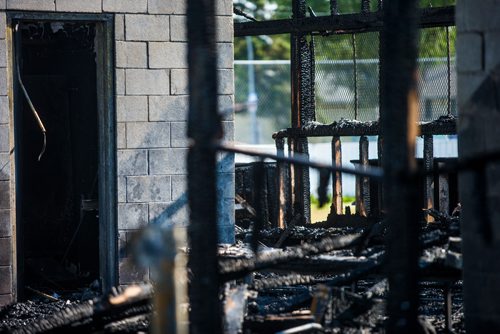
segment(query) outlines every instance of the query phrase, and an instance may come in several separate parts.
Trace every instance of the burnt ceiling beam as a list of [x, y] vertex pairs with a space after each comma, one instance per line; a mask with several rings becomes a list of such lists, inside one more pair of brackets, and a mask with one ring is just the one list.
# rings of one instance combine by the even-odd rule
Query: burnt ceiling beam
[[[273, 139], [293, 137], [323, 137], [346, 136], [360, 136], [365, 135], [372, 136], [376, 136], [380, 135], [380, 125], [378, 121], [371, 121], [367, 122], [362, 122], [350, 123], [336, 122], [332, 124], [310, 124], [305, 127], [299, 128], [289, 128], [278, 131], [273, 134]], [[422, 136], [431, 135], [454, 135], [457, 131], [457, 122], [456, 118], [443, 118], [430, 122], [424, 122], [418, 123], [418, 134]]]
[[[295, 33], [310, 33], [327, 31], [339, 34], [358, 32], [380, 31], [384, 25], [383, 20], [383, 15], [381, 11], [377, 12], [346, 14], [331, 16], [309, 17], [300, 17], [289, 19], [272, 20], [255, 22], [235, 22], [234, 27], [234, 37], [284, 34]], [[443, 7], [418, 9], [418, 25], [420, 28], [444, 26], [451, 26], [455, 24], [455, 6]]]

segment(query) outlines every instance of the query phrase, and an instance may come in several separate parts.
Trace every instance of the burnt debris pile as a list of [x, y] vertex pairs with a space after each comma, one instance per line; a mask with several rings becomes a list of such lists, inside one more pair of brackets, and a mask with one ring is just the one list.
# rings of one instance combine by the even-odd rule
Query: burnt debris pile
[[[367, 228], [323, 228], [312, 225], [283, 229], [275, 228], [261, 231], [257, 253], [252, 252], [249, 241], [253, 238], [251, 228], [241, 228], [237, 235], [240, 240], [236, 245], [220, 248], [220, 258], [221, 277], [226, 283], [225, 308], [227, 321], [235, 322], [234, 314], [230, 311], [237, 309], [240, 313], [241, 327], [245, 333], [275, 333], [297, 327], [298, 332], [356, 332], [363, 329], [369, 332], [383, 332], [386, 318], [386, 299], [389, 288], [384, 267], [386, 257], [385, 242], [387, 235], [386, 221], [381, 221]], [[421, 222], [420, 230], [419, 289], [420, 304], [419, 311], [420, 326], [430, 332], [463, 331], [463, 312], [461, 302], [461, 272], [462, 266], [461, 241], [458, 222], [459, 217], [446, 215], [433, 210], [429, 212], [436, 220], [431, 223]], [[242, 220], [245, 227], [249, 220]]]

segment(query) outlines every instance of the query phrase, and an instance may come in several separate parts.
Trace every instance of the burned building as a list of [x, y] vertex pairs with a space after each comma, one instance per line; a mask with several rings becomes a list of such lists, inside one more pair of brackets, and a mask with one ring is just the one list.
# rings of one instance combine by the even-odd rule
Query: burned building
[[[231, 117], [216, 102], [232, 95], [223, 74], [231, 73], [230, 57], [223, 57], [232, 44], [219, 29], [216, 42], [214, 25], [221, 17], [230, 21], [230, 3], [222, 16], [219, 0], [187, 0], [187, 56], [173, 46], [173, 23], [176, 7], [166, 14], [152, 14], [160, 2], [148, 1], [145, 10], [152, 13], [115, 14], [115, 36], [124, 25], [123, 41], [113, 41], [113, 14], [107, 14], [106, 0], [100, 4], [105, 13], [56, 13], [63, 1], [55, 1], [52, 12], [13, 9], [7, 0], [5, 22], [5, 96], [10, 106], [2, 120], [10, 143], [3, 148], [9, 179], [2, 183], [2, 205], [7, 228], [1, 260], [8, 275], [4, 295], [7, 301], [40, 286], [56, 286], [62, 290], [101, 281], [105, 288], [147, 279], [148, 270], [133, 267], [126, 245], [132, 242], [132, 230], [147, 225], [134, 255], [157, 257], [152, 272], [160, 277], [154, 294], [150, 285], [134, 286], [130, 295], [114, 289], [108, 294], [58, 310], [51, 317], [22, 324], [22, 331], [41, 333], [77, 329], [84, 332], [101, 332], [130, 319], [128, 325], [138, 323], [136, 316], [148, 317], [155, 306], [157, 332], [175, 331], [174, 327], [195, 333], [358, 332], [408, 333], [427, 332], [497, 332], [499, 328], [497, 255], [498, 145], [495, 121], [498, 116], [497, 2], [458, 1], [435, 7], [412, 1], [360, 1], [356, 13], [339, 13], [343, 1], [329, 0], [329, 14], [317, 16], [306, 0], [291, 1], [291, 18], [259, 21], [235, 7], [234, 13], [247, 19], [234, 25], [235, 37], [289, 34], [291, 80], [290, 127], [275, 132], [276, 153], [252, 150], [226, 141], [231, 138]], [[353, 84], [326, 91], [315, 85], [322, 65], [350, 65], [345, 74]], [[319, 225], [311, 220], [310, 169], [317, 170], [319, 203], [326, 204], [328, 183], [333, 190], [329, 217]], [[349, 42], [348, 62], [316, 62], [326, 40], [340, 38]], [[443, 38], [438, 59], [422, 56], [417, 37], [426, 29], [436, 29]], [[443, 135], [459, 139], [458, 158], [444, 159], [434, 156], [434, 138]], [[327, 137], [331, 164], [314, 161], [308, 153], [313, 137]], [[175, 136], [181, 102], [168, 100], [189, 94], [188, 138]], [[236, 178], [239, 189], [233, 193], [232, 156], [235, 152], [257, 160]], [[189, 248], [178, 249], [173, 231], [160, 226], [189, 221]], [[344, 211], [343, 173], [356, 176], [356, 198]], [[341, 156], [349, 137], [356, 137], [357, 167], [344, 167]], [[232, 240], [232, 218], [234, 199], [245, 212], [246, 222], [239, 221], [237, 244], [220, 246]], [[369, 61], [357, 58], [364, 39], [376, 53]], [[151, 28], [152, 21], [168, 20], [168, 33]], [[368, 137], [376, 137], [377, 159], [370, 159]], [[186, 160], [188, 194], [175, 186], [184, 174]], [[146, 118], [133, 99], [147, 99]], [[125, 79], [120, 95], [117, 77], [121, 69]], [[187, 200], [190, 211], [189, 219], [181, 213]], [[458, 41], [456, 66], [453, 49], [455, 35]], [[359, 68], [373, 63], [369, 76]], [[186, 145], [186, 156], [172, 154]], [[330, 77], [326, 85], [338, 85], [338, 78]], [[50, 133], [59, 144], [51, 150]], [[19, 330], [19, 322], [2, 328]], [[178, 78], [182, 70], [190, 85]], [[275, 161], [266, 171], [266, 159]], [[167, 75], [168, 89], [160, 84]], [[97, 103], [95, 115], [89, 110]]]
[[[62, 291], [88, 285], [97, 280], [105, 290], [112, 286], [148, 280], [148, 271], [134, 267], [125, 250], [133, 231], [151, 223], [168, 221], [183, 228], [187, 223], [186, 174], [185, 159], [189, 144], [185, 133], [188, 107], [186, 1], [138, 0], [0, 0], [0, 306], [30, 295], [29, 289], [43, 287]], [[218, 98], [225, 138], [232, 140], [233, 68], [232, 1], [217, 1]], [[233, 192], [224, 190], [219, 211], [220, 242], [233, 242]], [[234, 177], [231, 155], [222, 157], [219, 172], [220, 189], [231, 189]]]

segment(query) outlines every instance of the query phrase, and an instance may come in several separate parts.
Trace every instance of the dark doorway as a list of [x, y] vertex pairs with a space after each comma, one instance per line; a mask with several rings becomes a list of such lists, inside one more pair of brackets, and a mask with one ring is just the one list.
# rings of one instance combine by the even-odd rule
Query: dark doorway
[[77, 22], [53, 22], [20, 21], [15, 38], [15, 57], [25, 88], [47, 131], [46, 150], [39, 159], [43, 144], [43, 137], [38, 124], [16, 77], [15, 82], [18, 86], [16, 97], [16, 151], [17, 155], [16, 178], [17, 185], [18, 265], [19, 293], [28, 295], [33, 289], [49, 292], [65, 293], [84, 287], [99, 279], [100, 271], [99, 182], [99, 137], [98, 65], [96, 49], [96, 24]]

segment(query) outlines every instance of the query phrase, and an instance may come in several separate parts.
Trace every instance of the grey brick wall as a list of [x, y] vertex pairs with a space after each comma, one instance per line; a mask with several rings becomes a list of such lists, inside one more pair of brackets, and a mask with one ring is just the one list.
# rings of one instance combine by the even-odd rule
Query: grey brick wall
[[[465, 158], [471, 158], [489, 152], [498, 152], [500, 148], [499, 134], [497, 125], [500, 120], [500, 108], [496, 102], [499, 96], [500, 54], [500, 1], [484, 1], [462, 0], [457, 3], [456, 15], [458, 35], [457, 36], [458, 103], [459, 115], [459, 155]], [[500, 263], [498, 259], [500, 255], [500, 208], [498, 204], [500, 200], [500, 163], [489, 164], [485, 174], [485, 201], [479, 203], [478, 187], [473, 173], [461, 173], [459, 181], [462, 210], [461, 222], [464, 259], [464, 292], [466, 323], [466, 331], [472, 333], [482, 333], [498, 331], [500, 327], [500, 304], [497, 299], [500, 292]], [[489, 210], [481, 215], [478, 210]], [[482, 220], [484, 216], [489, 217], [489, 221]], [[492, 228], [487, 233], [487, 224]]]
[[[10, 113], [8, 92], [7, 67], [6, 16], [4, 12], [0, 12], [0, 305], [4, 305], [14, 300], [15, 296], [15, 292], [13, 288], [13, 279], [14, 263], [13, 254], [14, 248], [12, 234], [14, 221], [12, 215], [13, 209], [11, 197], [13, 186], [11, 174], [12, 157], [9, 153], [13, 144], [11, 140], [14, 134], [9, 131], [11, 118]], [[0, 5], [4, 10], [6, 6], [5, 1], [0, 1]]]
[[[0, 306], [16, 298], [12, 283], [14, 279], [12, 231], [15, 216], [10, 213], [13, 200], [13, 162], [9, 152], [13, 144], [13, 124], [9, 106], [9, 70], [7, 66], [6, 19], [5, 11], [14, 10], [86, 13], [113, 13], [115, 18], [116, 75], [117, 147], [118, 220], [120, 256], [119, 274], [120, 284], [128, 284], [149, 278], [148, 271], [134, 266], [125, 247], [137, 230], [153, 221], [184, 227], [188, 225], [189, 213], [186, 205], [172, 217], [165, 217], [165, 213], [171, 204], [186, 198], [186, 175], [185, 160], [188, 144], [186, 133], [187, 110], [188, 106], [185, 14], [186, 10], [185, 1], [145, 0], [0, 0]], [[224, 114], [225, 138], [233, 140], [233, 120], [232, 109], [234, 89], [233, 76], [233, 57], [232, 0], [218, 0], [217, 5], [217, 28], [219, 83], [219, 108]], [[220, 156], [218, 187], [222, 195], [219, 207], [219, 229], [221, 242], [233, 242], [234, 235], [234, 158], [230, 156]]]

